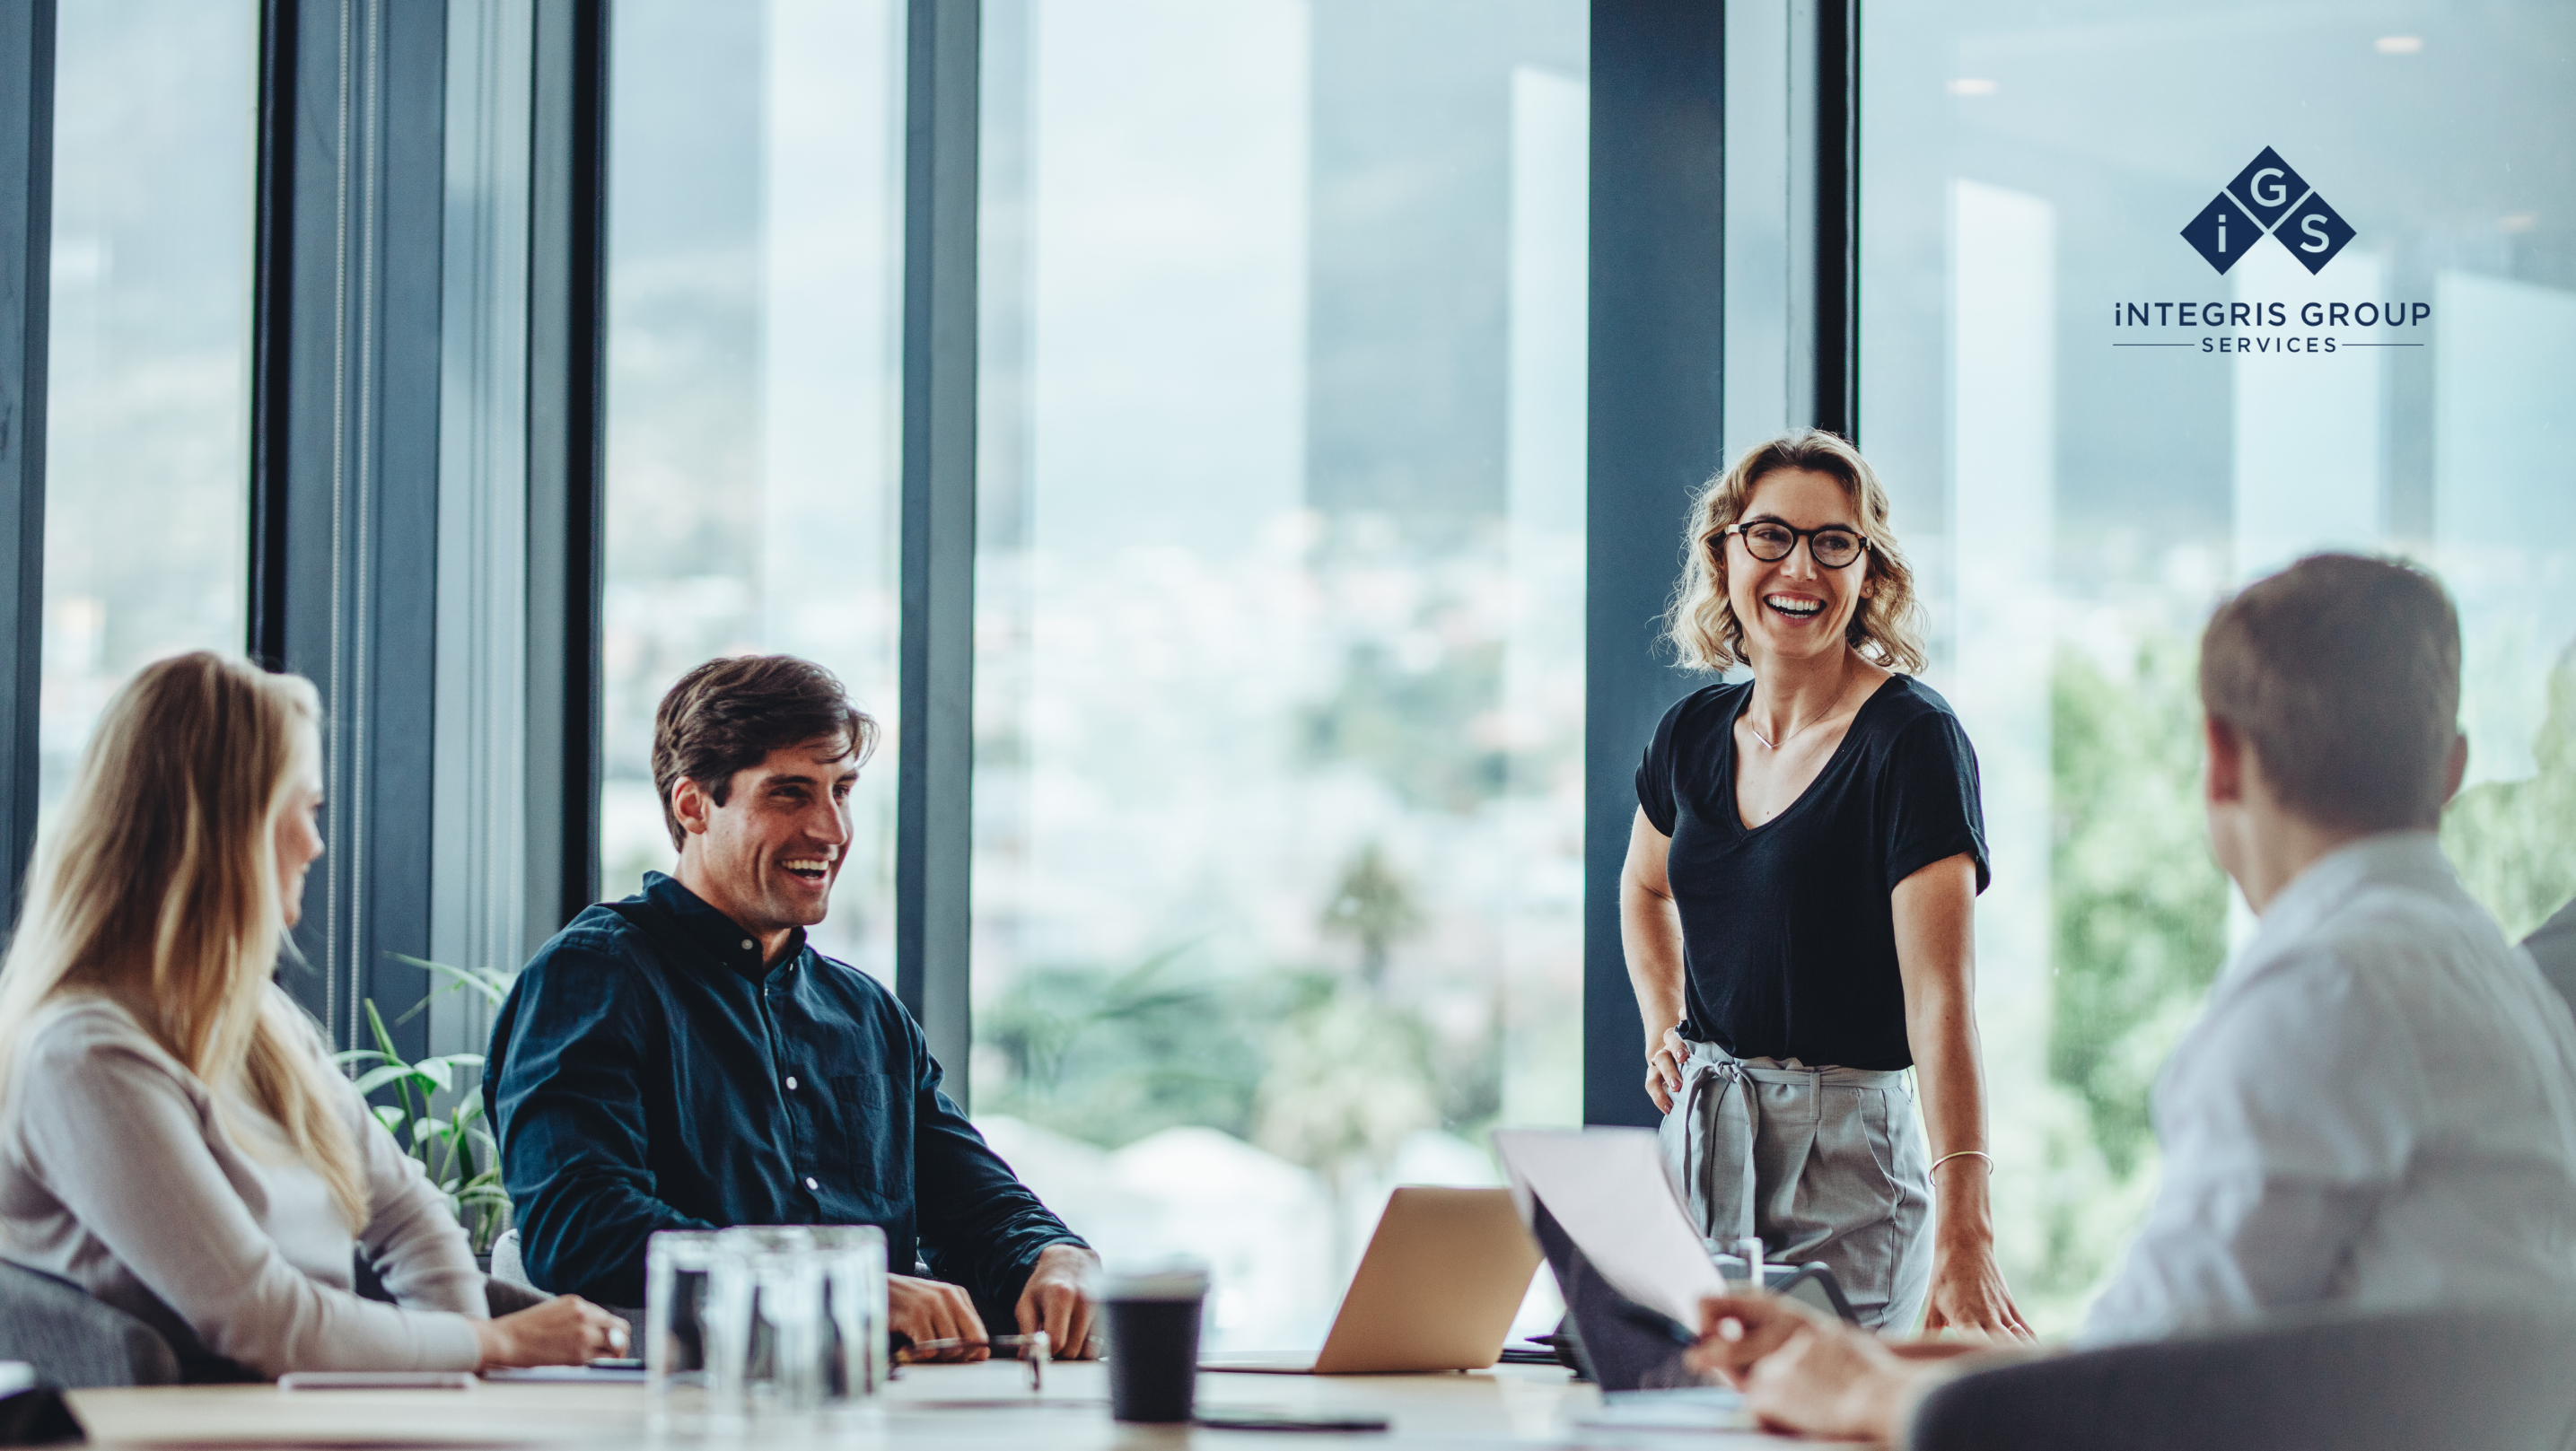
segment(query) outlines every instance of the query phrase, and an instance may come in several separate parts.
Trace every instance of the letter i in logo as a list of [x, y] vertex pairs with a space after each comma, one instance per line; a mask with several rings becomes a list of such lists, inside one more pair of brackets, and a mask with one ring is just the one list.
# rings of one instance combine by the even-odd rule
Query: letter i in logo
[[2234, 238], [2261, 238], [2261, 228], [2247, 216], [2235, 201], [2222, 192], [2206, 206], [2180, 234], [2219, 273], [2226, 273], [2243, 254], [2232, 246]]

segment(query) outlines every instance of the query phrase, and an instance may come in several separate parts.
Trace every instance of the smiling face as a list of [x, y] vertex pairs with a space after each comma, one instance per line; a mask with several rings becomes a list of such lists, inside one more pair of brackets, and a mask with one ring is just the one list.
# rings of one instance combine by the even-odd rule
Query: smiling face
[[847, 740], [836, 736], [772, 751], [762, 762], [733, 774], [720, 804], [703, 784], [684, 777], [673, 788], [670, 809], [684, 831], [679, 877], [684, 885], [753, 934], [766, 937], [822, 922], [852, 833], [849, 797], [860, 770]]
[[[1802, 538], [1786, 557], [1776, 561], [1757, 560], [1741, 533], [1721, 539], [1729, 604], [1744, 630], [1745, 651], [1758, 674], [1771, 660], [1811, 658], [1846, 648], [1846, 631], [1862, 599], [1871, 593], [1869, 550], [1839, 569], [1825, 569], [1816, 564], [1811, 540]], [[1764, 476], [1753, 487], [1739, 525], [1776, 521], [1802, 532], [1834, 525], [1866, 538], [1858, 510], [1842, 483], [1831, 475], [1803, 469], [1781, 469]]]

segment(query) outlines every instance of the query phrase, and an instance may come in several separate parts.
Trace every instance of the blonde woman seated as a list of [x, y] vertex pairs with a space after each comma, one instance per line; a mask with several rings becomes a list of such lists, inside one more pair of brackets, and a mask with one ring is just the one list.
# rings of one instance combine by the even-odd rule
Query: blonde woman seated
[[[623, 1321], [575, 1297], [490, 1319], [482, 1276], [446, 1203], [330, 1063], [312, 1022], [271, 979], [286, 929], [298, 920], [306, 868], [321, 855], [319, 702], [310, 682], [201, 652], [147, 666], [112, 698], [30, 874], [25, 910], [0, 972], [0, 1255], [68, 1279], [156, 1328], [191, 1368], [224, 1371], [224, 1360], [267, 1378], [295, 1370], [447, 1370], [567, 1363], [624, 1352]], [[398, 1304], [365, 1300], [352, 1291], [353, 1252], [362, 1245]]]

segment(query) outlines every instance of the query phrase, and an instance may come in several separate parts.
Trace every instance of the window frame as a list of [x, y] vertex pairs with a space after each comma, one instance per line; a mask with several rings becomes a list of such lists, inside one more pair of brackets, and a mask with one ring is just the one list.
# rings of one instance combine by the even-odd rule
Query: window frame
[[[510, 893], [432, 869], [473, 844], [422, 842], [443, 771], [480, 759], [455, 733], [514, 730], [524, 803], [474, 829], [518, 834], [525, 875], [507, 909], [529, 949], [590, 902], [598, 868], [609, 0], [462, 0], [481, 22], [526, 28], [528, 146], [525, 238], [525, 353], [524, 414], [477, 419], [525, 452], [524, 597], [473, 600], [480, 628], [518, 631], [526, 678], [514, 711], [437, 709], [470, 683], [435, 668], [438, 618], [461, 619], [453, 592], [499, 575], [441, 564], [439, 519], [463, 485], [438, 465], [442, 408], [510, 408], [441, 394], [447, 136], [454, 64], [448, 18], [383, 0], [340, 6], [262, 0], [248, 580], [251, 656], [313, 677], [335, 701], [327, 901], [298, 936], [317, 973], [289, 976], [343, 1046], [360, 1036], [359, 999], [408, 1006], [430, 984], [398, 955], [430, 956], [432, 921], [454, 919], [456, 892]], [[1780, 419], [1854, 431], [1857, 326], [1858, 0], [1717, 7], [1700, 0], [1593, 0], [1586, 647], [1585, 1121], [1648, 1122], [1616, 910], [1637, 744], [1693, 680], [1673, 665], [1657, 629], [1689, 494], [1721, 463], [1727, 434], [1729, 144], [1728, 66], [1780, 65], [1797, 134], [1772, 138], [1801, 177], [1782, 202], [1808, 280], [1776, 320], [1811, 366]], [[907, 0], [896, 981], [964, 1102], [968, 1095], [980, 6], [976, 0]], [[0, 564], [0, 627], [19, 647], [0, 726], [0, 863], [13, 903], [33, 839], [41, 584], [45, 303], [54, 0], [0, 10], [0, 261], [20, 282], [0, 291], [0, 408], [28, 421], [0, 445]], [[1776, 55], [1729, 55], [1730, 8], [1766, 21], [1783, 40]], [[436, 1047], [469, 1049], [481, 1023], [449, 1015]], [[396, 1033], [405, 1052], [432, 1047], [426, 1019]]]

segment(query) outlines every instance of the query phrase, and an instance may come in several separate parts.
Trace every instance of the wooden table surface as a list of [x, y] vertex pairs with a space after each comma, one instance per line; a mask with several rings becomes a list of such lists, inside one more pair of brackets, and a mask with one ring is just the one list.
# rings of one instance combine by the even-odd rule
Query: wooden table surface
[[1368, 1413], [1392, 1418], [1391, 1436], [1310, 1436], [1122, 1426], [1108, 1419], [1105, 1371], [1094, 1363], [1050, 1367], [1043, 1395], [1031, 1395], [1021, 1363], [908, 1367], [875, 1407], [833, 1422], [759, 1419], [745, 1435], [711, 1431], [694, 1413], [693, 1393], [683, 1392], [663, 1426], [650, 1425], [642, 1386], [487, 1382], [467, 1391], [353, 1391], [284, 1393], [266, 1385], [81, 1391], [70, 1397], [95, 1446], [394, 1447], [752, 1444], [771, 1446], [985, 1446], [1012, 1451], [1259, 1446], [1285, 1451], [1318, 1446], [1779, 1446], [1762, 1436], [1590, 1430], [1576, 1423], [1599, 1408], [1598, 1393], [1553, 1367], [1508, 1367], [1468, 1374], [1325, 1378], [1205, 1372], [1199, 1380], [1199, 1409], [1273, 1409], [1296, 1413]]

